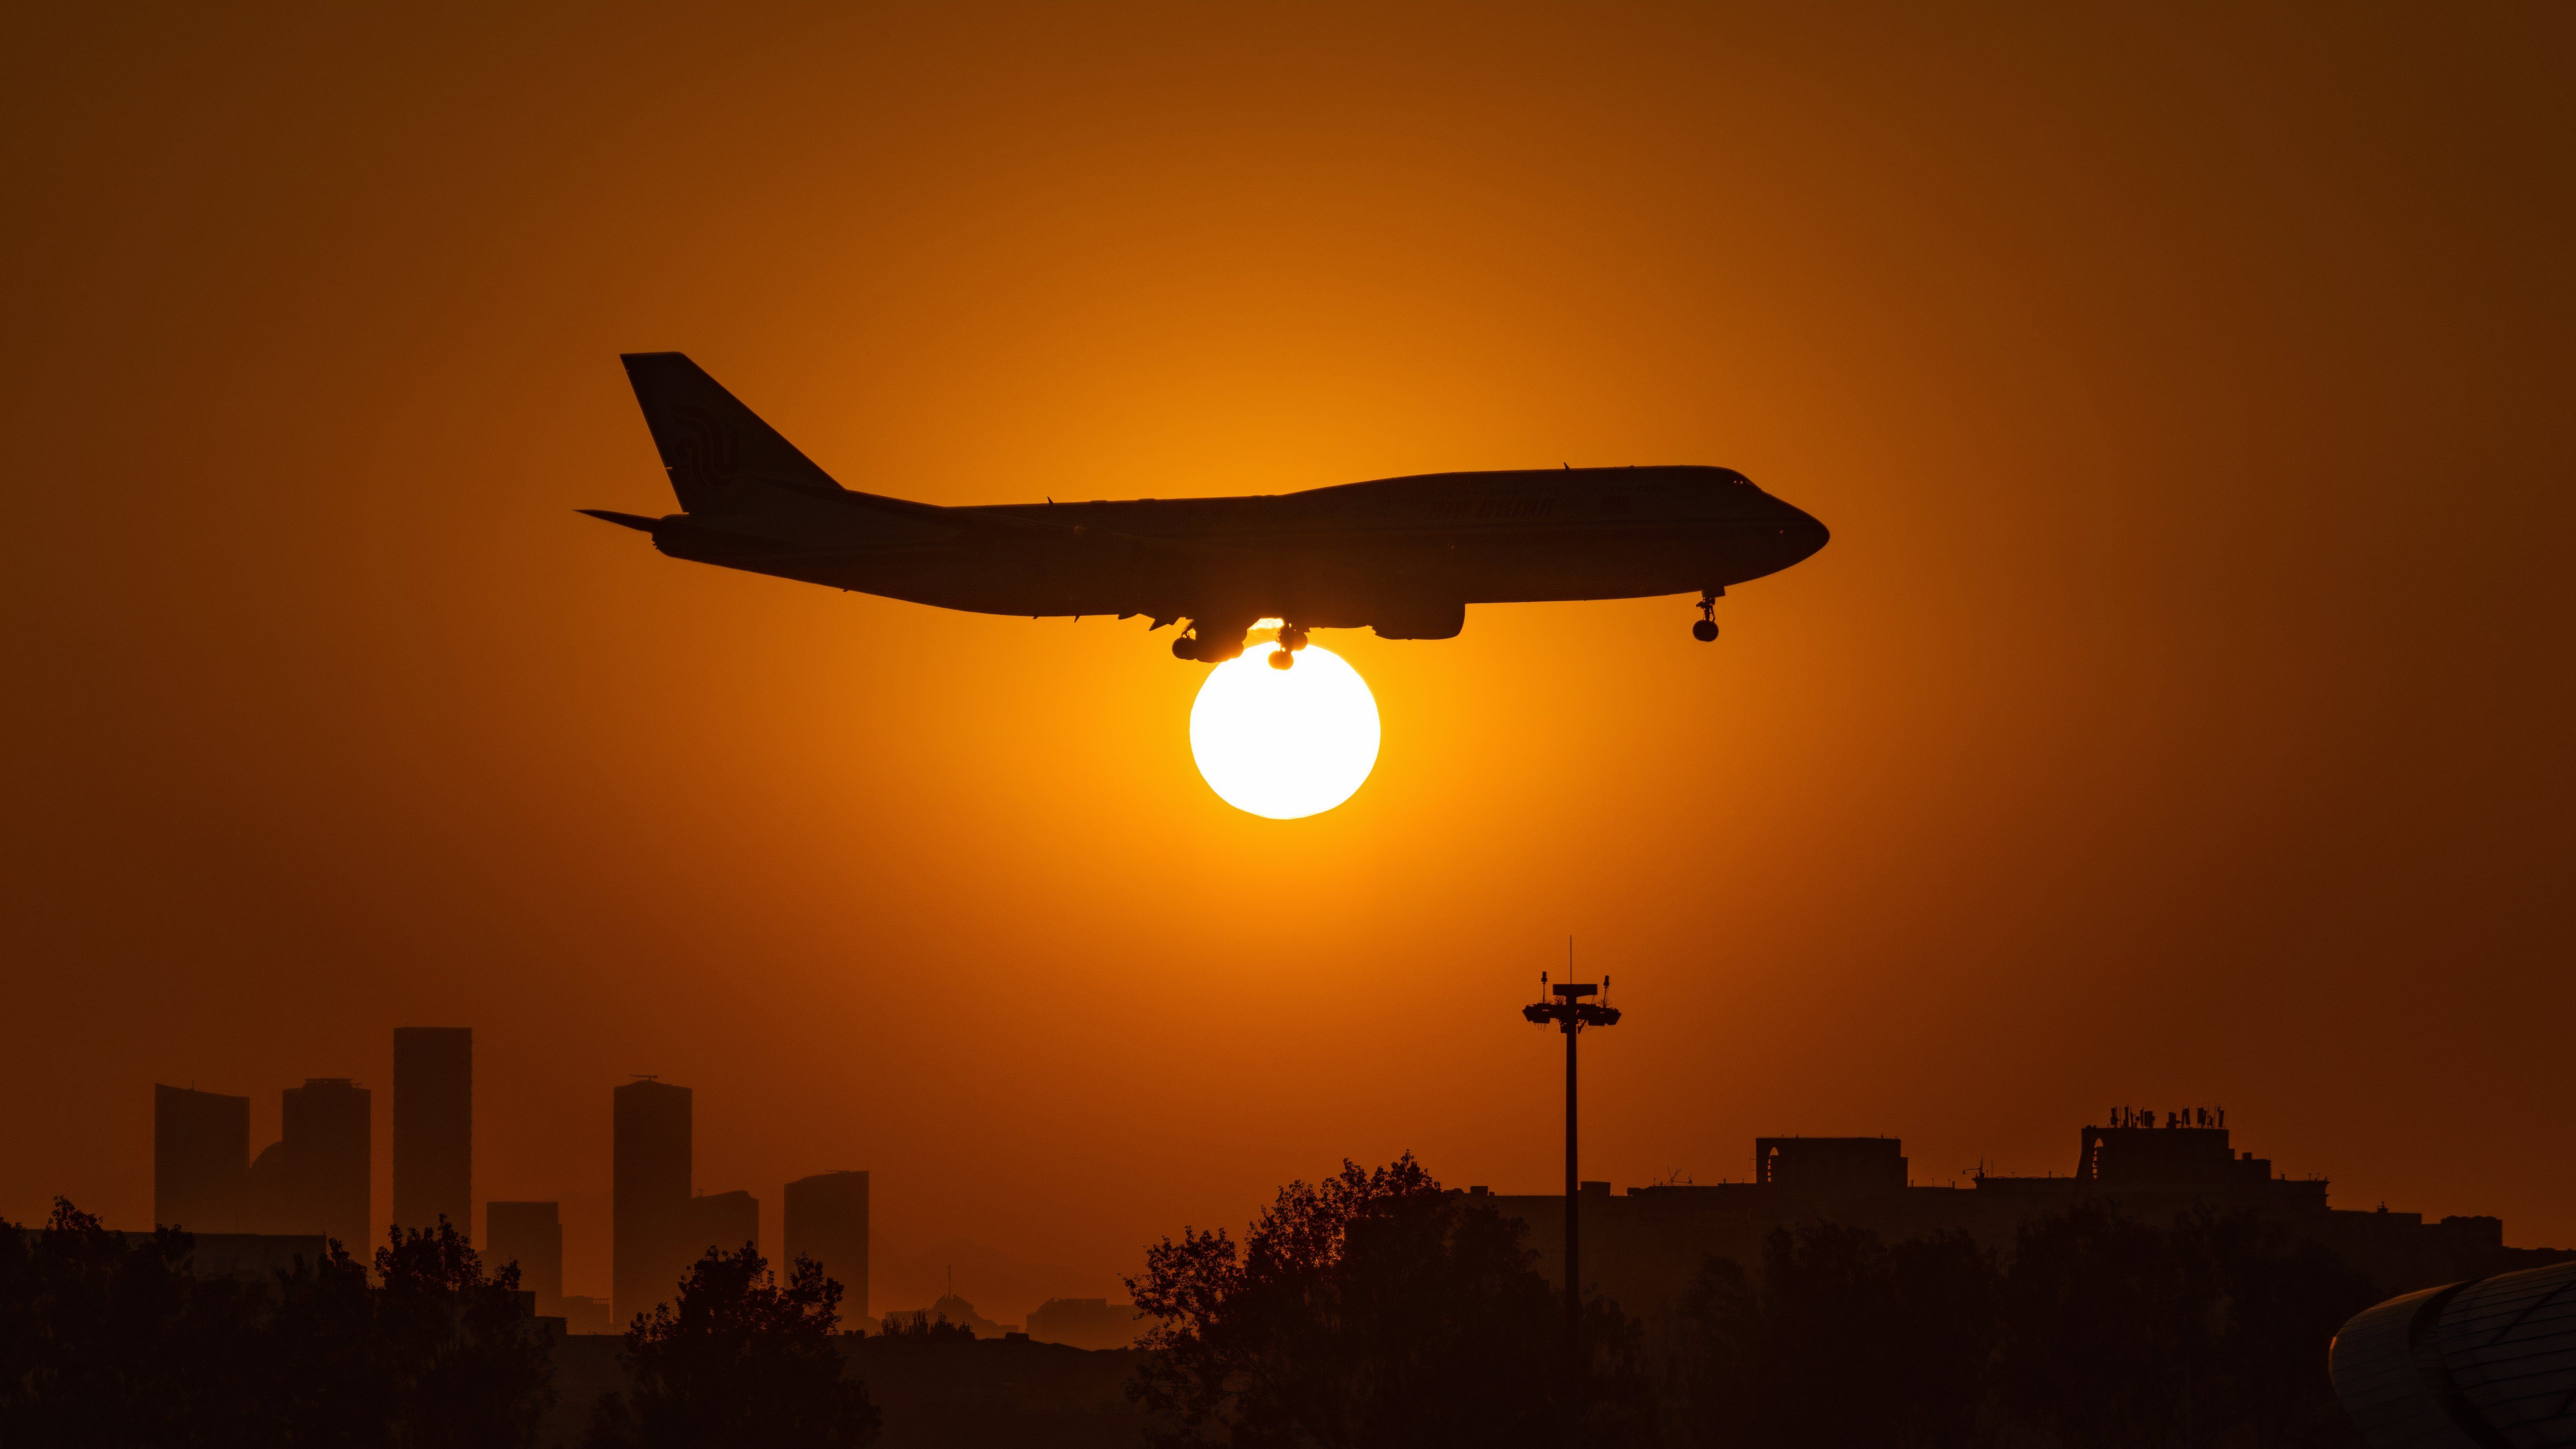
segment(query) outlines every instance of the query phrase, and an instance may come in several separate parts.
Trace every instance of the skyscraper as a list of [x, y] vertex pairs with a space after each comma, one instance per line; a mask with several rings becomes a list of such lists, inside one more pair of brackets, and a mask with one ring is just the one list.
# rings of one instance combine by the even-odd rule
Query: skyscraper
[[443, 1214], [461, 1234], [470, 1234], [472, 1131], [472, 1028], [403, 1027], [395, 1029], [393, 1128], [393, 1222], [404, 1228], [434, 1229]]
[[282, 1139], [260, 1155], [251, 1172], [256, 1231], [286, 1234], [321, 1234], [340, 1240], [354, 1255], [364, 1260], [376, 1239], [371, 1214], [371, 1092], [344, 1078], [324, 1078], [282, 1091]]
[[200, 1232], [238, 1232], [248, 1161], [249, 1099], [156, 1084], [154, 1109], [154, 1220], [156, 1225], [181, 1227]]
[[562, 1230], [556, 1201], [493, 1202], [486, 1203], [486, 1228], [481, 1255], [488, 1271], [497, 1274], [504, 1266], [515, 1263], [520, 1271], [519, 1289], [535, 1294], [537, 1314], [558, 1317], [562, 1311]]
[[843, 1312], [852, 1321], [870, 1317], [869, 1278], [869, 1173], [865, 1171], [837, 1171], [813, 1175], [788, 1183], [785, 1189], [782, 1277], [799, 1256], [814, 1258], [830, 1277], [844, 1285]]
[[669, 1298], [696, 1251], [686, 1245], [692, 1181], [693, 1094], [689, 1089], [643, 1077], [613, 1090], [613, 1320], [622, 1324]]

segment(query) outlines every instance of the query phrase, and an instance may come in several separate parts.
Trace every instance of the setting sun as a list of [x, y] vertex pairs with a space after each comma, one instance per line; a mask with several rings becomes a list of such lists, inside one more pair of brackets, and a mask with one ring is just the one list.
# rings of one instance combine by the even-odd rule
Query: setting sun
[[1193, 706], [1190, 728], [1192, 751], [1204, 779], [1221, 798], [1246, 812], [1275, 819], [1294, 819], [1328, 811], [1348, 799], [1370, 775], [1381, 745], [1376, 703], [1365, 683], [1346, 661], [1320, 646], [1309, 645], [1296, 654], [1294, 668], [1273, 668], [1271, 647], [1258, 645], [1212, 670]]

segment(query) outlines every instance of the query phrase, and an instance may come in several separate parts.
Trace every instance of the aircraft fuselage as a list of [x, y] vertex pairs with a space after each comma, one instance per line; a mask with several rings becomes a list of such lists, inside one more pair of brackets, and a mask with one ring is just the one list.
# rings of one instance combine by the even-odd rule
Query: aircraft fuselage
[[1795, 564], [1825, 545], [1825, 526], [1725, 467], [1665, 466], [1445, 473], [1380, 479], [1278, 495], [941, 507], [845, 490], [679, 354], [639, 354], [626, 361], [684, 513], [659, 518], [599, 514], [650, 533], [671, 556], [958, 610], [1017, 616], [1145, 615], [1158, 621], [1191, 619], [1202, 639], [1236, 638], [1256, 618], [1287, 619], [1295, 629], [1369, 627], [1390, 638], [1447, 638], [1460, 631], [1465, 605], [1715, 593]]

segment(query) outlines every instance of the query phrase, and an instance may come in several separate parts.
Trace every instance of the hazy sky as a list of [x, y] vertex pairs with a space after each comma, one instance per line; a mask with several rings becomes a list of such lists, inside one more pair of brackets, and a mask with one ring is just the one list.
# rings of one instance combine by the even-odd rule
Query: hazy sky
[[[2570, 890], [2576, 11], [2376, 6], [2171, 10], [1120, 5], [1072, 7], [13, 8], [0, 18], [0, 330], [7, 859], [0, 863], [0, 1214], [25, 1219], [60, 1191], [122, 1225], [149, 1221], [152, 1083], [253, 1094], [255, 1147], [275, 1136], [280, 1087], [345, 1074], [376, 1088], [383, 1215], [393, 1025], [472, 1024], [479, 1035], [477, 1197], [562, 1199], [570, 1290], [606, 1292], [609, 1088], [642, 1071], [697, 1089], [699, 1186], [757, 1193], [774, 1236], [782, 1181], [832, 1167], [875, 1172], [879, 1310], [928, 1301], [944, 1261], [988, 1313], [1112, 1286], [1156, 1235], [1243, 1220], [1279, 1181], [1414, 1149], [1443, 1180], [1538, 1192], [1556, 1184], [1557, 1044], [1516, 1017], [1571, 935], [1630, 1015], [1587, 1047], [1588, 1177], [1744, 1177], [1756, 1133], [1901, 1134], [1919, 1181], [2072, 1168], [2078, 1127], [2115, 1105], [2225, 1104], [2238, 1145], [2332, 1180], [2335, 1206], [2503, 1215], [2509, 1242], [2576, 1245]], [[685, 349], [848, 486], [943, 503], [1265, 492], [1443, 469], [1680, 462], [1731, 465], [1833, 527], [1825, 552], [1722, 603], [1720, 645], [1693, 643], [1689, 600], [1477, 608], [1445, 644], [1327, 633], [1377, 692], [1385, 753], [1348, 806], [1289, 824], [1239, 814], [1197, 779], [1185, 723], [1201, 675], [1137, 622], [987, 619], [680, 563], [571, 510], [673, 508], [616, 354]]]

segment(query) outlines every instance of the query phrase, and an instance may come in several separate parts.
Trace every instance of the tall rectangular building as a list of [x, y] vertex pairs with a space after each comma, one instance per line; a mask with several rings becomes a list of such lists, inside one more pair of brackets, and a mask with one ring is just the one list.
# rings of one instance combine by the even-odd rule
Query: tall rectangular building
[[405, 1229], [434, 1229], [442, 1215], [462, 1234], [470, 1236], [472, 1133], [472, 1028], [404, 1027], [395, 1029], [392, 1165], [393, 1223]]
[[263, 1230], [284, 1233], [319, 1233], [340, 1240], [353, 1256], [365, 1261], [377, 1239], [371, 1212], [371, 1093], [346, 1079], [311, 1079], [282, 1093], [283, 1190], [280, 1196], [281, 1216]]
[[520, 1271], [519, 1288], [535, 1294], [538, 1315], [562, 1316], [562, 1229], [556, 1201], [491, 1202], [486, 1204], [486, 1227], [481, 1255], [487, 1270], [496, 1275], [504, 1266], [515, 1263]]
[[869, 1318], [869, 1173], [865, 1171], [836, 1171], [809, 1176], [786, 1184], [784, 1204], [784, 1243], [779, 1272], [783, 1279], [800, 1256], [814, 1258], [844, 1289], [842, 1312], [849, 1321]]
[[672, 1297], [679, 1279], [698, 1254], [686, 1246], [693, 1165], [693, 1097], [692, 1090], [646, 1077], [613, 1089], [613, 1321], [622, 1324]]
[[173, 1226], [200, 1232], [238, 1232], [249, 1159], [249, 1099], [156, 1084], [154, 1106], [154, 1220], [157, 1226]]

